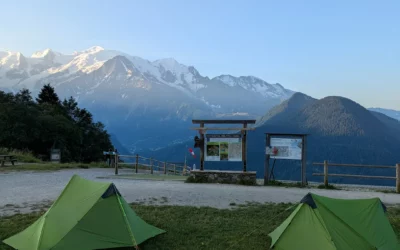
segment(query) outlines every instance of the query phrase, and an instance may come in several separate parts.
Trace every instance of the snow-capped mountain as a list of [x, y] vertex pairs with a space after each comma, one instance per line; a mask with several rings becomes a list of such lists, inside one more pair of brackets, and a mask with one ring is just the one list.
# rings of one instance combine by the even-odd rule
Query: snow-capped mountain
[[[289, 98], [294, 92], [285, 88], [279, 84], [270, 84], [256, 77], [250, 76], [235, 77], [230, 75], [223, 75], [212, 78], [202, 76], [193, 66], [186, 66], [171, 58], [151, 61], [114, 50], [107, 50], [97, 45], [86, 50], [69, 54], [64, 54], [48, 49], [36, 52], [28, 58], [18, 52], [0, 51], [0, 89], [14, 92], [27, 87], [35, 96], [44, 84], [50, 83], [62, 98], [73, 96], [80, 104], [87, 108], [100, 120], [106, 124], [108, 129], [115, 134], [124, 145], [133, 145], [140, 142], [141, 146], [153, 144], [161, 145], [179, 138], [184, 138], [192, 134], [188, 127], [191, 118], [209, 118], [218, 116], [241, 115], [249, 117], [256, 117], [262, 115], [270, 108]], [[165, 131], [170, 132], [171, 136], [166, 136]], [[145, 143], [141, 140], [152, 141], [152, 143]]]

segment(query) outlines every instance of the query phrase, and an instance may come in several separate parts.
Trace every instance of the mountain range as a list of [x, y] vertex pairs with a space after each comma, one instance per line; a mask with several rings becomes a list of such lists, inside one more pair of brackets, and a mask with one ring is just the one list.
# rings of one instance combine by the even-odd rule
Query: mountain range
[[[248, 170], [256, 171], [259, 178], [263, 178], [264, 168], [265, 133], [301, 133], [308, 134], [307, 145], [307, 180], [312, 181], [321, 181], [321, 177], [312, 176], [312, 173], [324, 171], [321, 167], [315, 166], [311, 163], [327, 161], [334, 163], [360, 164], [375, 165], [386, 165], [395, 166], [396, 163], [400, 163], [400, 121], [378, 112], [369, 110], [357, 103], [349, 99], [336, 96], [329, 96], [318, 100], [301, 93], [295, 93], [292, 97], [271, 109], [256, 122], [255, 131], [249, 131], [248, 138]], [[291, 160], [277, 160], [275, 164], [275, 175], [276, 179], [293, 180], [300, 180], [300, 162]], [[150, 154], [173, 161], [182, 160], [187, 147], [193, 147], [193, 141], [188, 141], [179, 145], [157, 151]], [[355, 168], [332, 167], [328, 170], [332, 173], [338, 173], [372, 175], [395, 175], [395, 170], [389, 169]], [[331, 182], [370, 184], [394, 185], [394, 181], [380, 180], [341, 178], [330, 178]], [[241, 169], [241, 163], [227, 162], [205, 162], [205, 169]], [[199, 164], [198, 159], [189, 158], [189, 164]], [[195, 154], [199, 155], [198, 149]]]
[[369, 110], [377, 112], [384, 114], [385, 114], [385, 115], [400, 121], [400, 111], [395, 110], [391, 109], [377, 108], [369, 108]]
[[28, 88], [35, 96], [44, 84], [50, 83], [62, 98], [74, 97], [81, 107], [85, 107], [93, 113], [95, 119], [102, 121], [110, 132], [131, 152], [150, 148], [154, 150], [183, 141], [190, 137], [192, 132], [187, 128], [193, 118], [241, 117], [246, 118], [256, 118], [262, 116], [266, 111], [291, 97], [294, 92], [277, 83], [273, 84], [268, 83], [261, 79], [253, 76], [242, 76], [222, 75], [212, 78], [202, 75], [192, 66], [186, 66], [171, 58], [150, 61], [115, 50], [107, 50], [97, 45], [86, 50], [75, 52], [71, 54], [64, 54], [48, 49], [36, 52], [30, 56], [26, 56], [19, 52], [0, 51], [0, 90], [15, 92], [23, 88]]
[[[259, 178], [263, 175], [265, 141], [265, 132], [298, 133], [308, 133], [307, 163], [308, 167], [307, 179], [317, 181], [319, 177], [312, 176], [312, 172], [321, 172], [312, 163], [326, 160], [337, 163], [393, 165], [400, 162], [400, 124], [398, 111], [375, 108], [368, 109], [349, 99], [336, 96], [330, 96], [318, 99], [285, 88], [278, 83], [272, 84], [253, 76], [242, 76], [222, 75], [212, 78], [202, 75], [192, 66], [186, 66], [171, 58], [151, 61], [121, 52], [97, 46], [70, 54], [64, 54], [48, 49], [26, 56], [18, 52], [0, 51], [0, 90], [15, 92], [27, 87], [35, 96], [44, 84], [50, 83], [61, 98], [75, 97], [81, 107], [85, 107], [94, 115], [94, 119], [103, 122], [110, 133], [113, 143], [122, 154], [139, 153], [162, 160], [175, 161], [183, 161], [185, 154], [189, 156], [188, 147], [193, 147], [193, 137], [197, 133], [191, 129], [191, 119], [257, 119], [256, 130], [248, 133], [248, 169], [257, 171]], [[299, 180], [300, 176], [300, 164], [295, 161], [277, 161], [275, 170], [277, 179]], [[345, 168], [342, 173], [358, 173], [376, 175], [394, 174], [390, 170]], [[241, 169], [241, 163], [216, 163], [206, 162], [206, 168], [219, 169]], [[359, 182], [370, 183], [370, 180], [351, 180], [344, 178], [332, 178], [337, 182]], [[391, 181], [373, 180], [374, 183], [386, 184]], [[194, 159], [189, 158], [191, 163], [198, 163], [198, 158]], [[339, 168], [332, 168], [332, 172], [339, 171]]]

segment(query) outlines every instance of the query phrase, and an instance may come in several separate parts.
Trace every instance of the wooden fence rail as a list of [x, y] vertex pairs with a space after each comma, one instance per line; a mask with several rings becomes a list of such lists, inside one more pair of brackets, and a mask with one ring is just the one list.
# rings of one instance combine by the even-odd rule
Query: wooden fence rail
[[[344, 177], [361, 178], [376, 179], [387, 179], [396, 180], [396, 192], [400, 194], [400, 164], [396, 164], [395, 166], [387, 166], [373, 165], [351, 164], [346, 164], [328, 163], [328, 161], [324, 161], [324, 163], [313, 163], [313, 165], [322, 166], [324, 166], [324, 172], [322, 173], [314, 173], [311, 175], [316, 176], [324, 176], [324, 183], [325, 187], [328, 187], [329, 183], [328, 182], [328, 178], [329, 176]], [[379, 168], [396, 169], [396, 176], [371, 176], [362, 175], [340, 174], [329, 174], [328, 171], [328, 167], [335, 167], [350, 167], [371, 168]]]
[[[137, 154], [138, 155], [112, 155], [115, 157], [113, 161], [114, 166], [115, 170], [115, 174], [118, 175], [118, 165], [134, 165], [135, 173], [138, 173], [139, 168], [150, 170], [150, 174], [154, 174], [154, 170], [161, 172], [164, 174], [185, 175], [191, 169], [185, 165], [181, 166], [181, 165], [160, 161], [153, 158], [149, 158], [141, 156]], [[135, 163], [119, 163], [119, 158], [131, 158], [135, 159]], [[140, 160], [147, 161], [146, 163], [140, 163]]]

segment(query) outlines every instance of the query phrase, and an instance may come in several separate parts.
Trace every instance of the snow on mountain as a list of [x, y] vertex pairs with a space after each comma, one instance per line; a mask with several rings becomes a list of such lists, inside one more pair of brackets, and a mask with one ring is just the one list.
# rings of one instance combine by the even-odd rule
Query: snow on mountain
[[252, 76], [248, 76], [234, 77], [230, 75], [222, 75], [215, 78], [216, 79], [232, 87], [239, 86], [249, 91], [261, 93], [263, 96], [268, 97], [287, 99], [294, 93], [291, 91], [289, 91], [279, 84], [270, 84], [259, 78]]
[[[248, 117], [254, 117], [262, 115], [271, 107], [278, 104], [294, 93], [278, 84], [270, 84], [256, 77], [250, 76], [244, 76], [236, 77], [229, 75], [218, 76], [212, 79], [202, 75], [192, 66], [183, 65], [172, 58], [168, 58], [152, 61], [118, 51], [105, 49], [99, 46], [95, 46], [84, 50], [75, 52], [71, 54], [65, 54], [48, 49], [38, 51], [27, 57], [18, 52], [0, 51], [0, 90], [11, 91], [15, 92], [23, 88], [28, 88], [35, 96], [43, 85], [49, 83], [55, 87], [61, 98], [72, 96], [82, 105], [92, 111], [97, 118], [105, 123], [110, 131], [118, 135], [120, 140], [124, 143], [129, 143], [133, 140], [153, 140], [159, 144], [163, 134], [156, 131], [160, 122], [173, 131], [187, 127], [191, 118], [210, 118], [242, 115]], [[188, 136], [192, 131], [188, 131], [188, 135], [183, 132], [182, 137]], [[174, 137], [168, 139], [180, 139]]]
[[[0, 52], [0, 88], [9, 88], [16, 90], [24, 87], [34, 91], [40, 88], [43, 82], [51, 82], [56, 86], [69, 82], [75, 79], [80, 78], [99, 69], [109, 60], [117, 56], [123, 56], [133, 63], [132, 67], [136, 69], [143, 78], [150, 82], [167, 85], [185, 94], [203, 101], [205, 103], [210, 103], [206, 96], [196, 95], [200, 90], [207, 89], [206, 93], [214, 90], [214, 83], [218, 81], [232, 88], [239, 87], [244, 90], [254, 93], [260, 93], [263, 97], [283, 100], [289, 98], [292, 92], [285, 89], [279, 84], [270, 84], [258, 78], [252, 76], [240, 77], [234, 77], [230, 75], [225, 75], [217, 77], [211, 80], [207, 77], [202, 77], [194, 67], [181, 64], [172, 58], [160, 59], [153, 62], [118, 51], [112, 50], [107, 50], [99, 46], [95, 46], [88, 49], [67, 55], [47, 49], [33, 53], [31, 57], [25, 58], [20, 52]], [[221, 106], [212, 102], [211, 106], [216, 107]], [[225, 95], [230, 93], [219, 93]], [[127, 72], [128, 75], [132, 73]]]
[[65, 55], [59, 52], [54, 51], [48, 48], [46, 49], [41, 51], [37, 51], [31, 55], [31, 60], [36, 59], [34, 58], [39, 59], [35, 61], [38, 63], [42, 61], [53, 62], [57, 64], [65, 64], [72, 60], [74, 57], [74, 55]]

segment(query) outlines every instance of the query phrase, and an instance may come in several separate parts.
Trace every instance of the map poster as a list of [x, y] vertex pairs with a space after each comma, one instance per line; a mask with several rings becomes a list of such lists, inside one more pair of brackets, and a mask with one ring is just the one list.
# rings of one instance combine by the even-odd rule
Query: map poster
[[302, 139], [300, 138], [277, 138], [271, 137], [270, 142], [270, 147], [273, 148], [277, 149], [277, 154], [275, 155], [271, 155], [270, 158], [275, 159], [284, 159], [301, 160], [302, 158]]
[[205, 153], [205, 158], [204, 156], [205, 161], [242, 161], [242, 140], [241, 135], [237, 134], [206, 134]]

